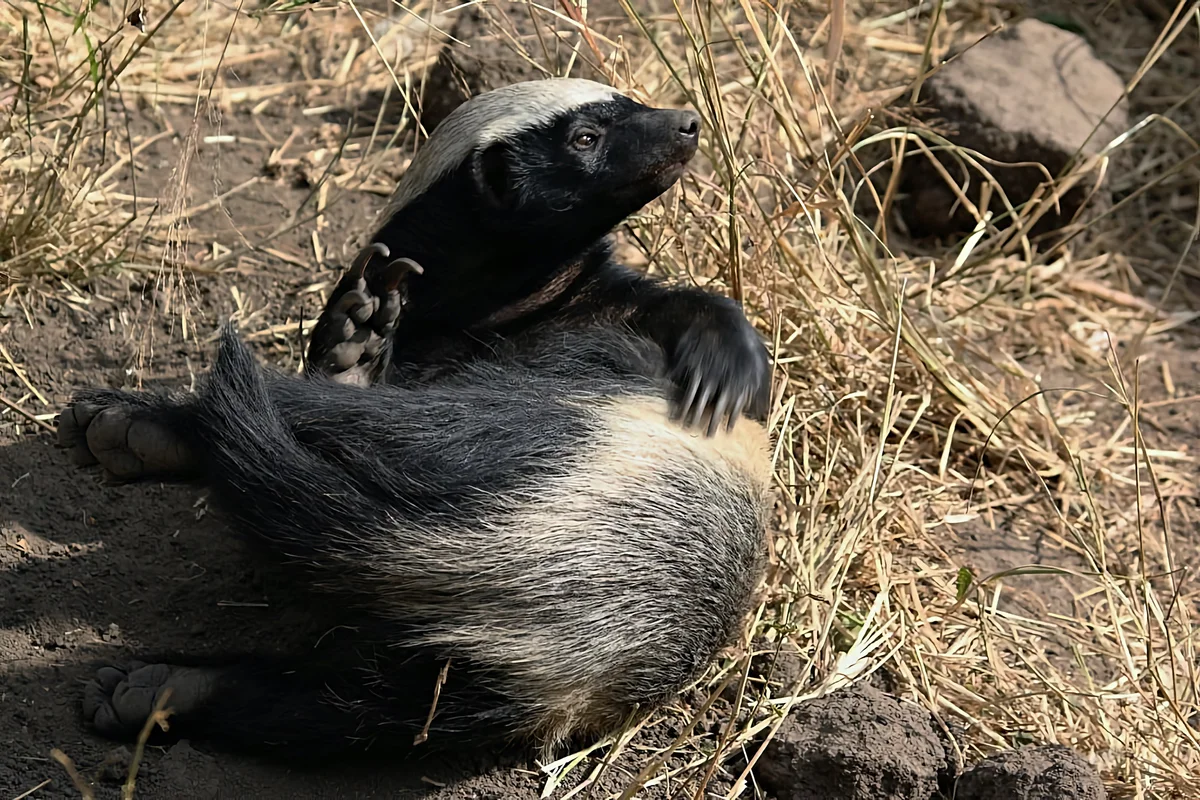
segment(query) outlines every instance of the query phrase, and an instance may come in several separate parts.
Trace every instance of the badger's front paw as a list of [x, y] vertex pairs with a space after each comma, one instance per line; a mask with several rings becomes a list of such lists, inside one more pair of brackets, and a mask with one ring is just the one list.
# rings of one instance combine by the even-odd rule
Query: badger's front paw
[[386, 364], [393, 333], [407, 300], [406, 279], [409, 274], [423, 272], [422, 268], [410, 259], [400, 258], [389, 261], [390, 252], [386, 245], [374, 243], [362, 250], [334, 290], [313, 331], [308, 353], [308, 372], [322, 374], [339, 383], [369, 385], [379, 378]]
[[770, 362], [765, 346], [749, 322], [740, 317], [732, 320], [698, 322], [689, 327], [675, 347], [671, 362], [671, 376], [677, 391], [672, 413], [688, 427], [697, 427], [708, 415], [707, 436], [714, 436], [724, 421], [730, 431], [744, 411], [757, 420], [766, 417], [770, 396]]
[[70, 451], [72, 459], [79, 466], [101, 465], [110, 479], [118, 481], [131, 481], [149, 477], [188, 476], [194, 469], [193, 454], [185, 441], [174, 433], [164, 422], [155, 419], [154, 410], [122, 392], [100, 390], [84, 394], [60, 413], [57, 419], [57, 433], [59, 444]]

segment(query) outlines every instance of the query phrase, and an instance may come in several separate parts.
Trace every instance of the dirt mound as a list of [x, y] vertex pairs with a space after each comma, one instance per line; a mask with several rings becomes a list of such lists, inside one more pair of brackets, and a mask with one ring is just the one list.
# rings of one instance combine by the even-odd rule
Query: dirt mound
[[778, 800], [940, 800], [951, 797], [957, 800], [1106, 800], [1105, 790], [1095, 769], [1075, 751], [1059, 745], [1042, 745], [1004, 752], [980, 761], [955, 781], [958, 773], [956, 751], [930, 713], [865, 683], [799, 705], [769, 744], [755, 771], [761, 783]]
[[1094, 768], [1077, 753], [1069, 748], [1058, 745], [1041, 745], [1004, 752], [981, 761], [964, 774], [958, 781], [955, 796], [956, 800], [1106, 800], [1106, 792]]
[[950, 758], [928, 712], [868, 686], [855, 686], [800, 705], [771, 742], [757, 768], [759, 780], [780, 800], [825, 800], [836, 797], [845, 800], [929, 800], [952, 775]]

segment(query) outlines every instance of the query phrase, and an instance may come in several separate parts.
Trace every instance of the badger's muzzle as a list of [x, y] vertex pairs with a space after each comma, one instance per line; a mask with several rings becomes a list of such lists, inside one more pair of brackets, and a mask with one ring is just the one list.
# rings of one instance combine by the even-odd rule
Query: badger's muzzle
[[642, 130], [635, 138], [644, 161], [644, 168], [639, 177], [643, 180], [653, 180], [664, 189], [678, 180], [698, 149], [700, 126], [700, 117], [697, 112], [689, 110], [656, 109], [642, 115], [641, 124]]
[[689, 109], [683, 110], [661, 110], [657, 113], [663, 114], [663, 126], [668, 127], [673, 131], [679, 146], [684, 151], [694, 153], [698, 143], [700, 127], [700, 117], [698, 113]]

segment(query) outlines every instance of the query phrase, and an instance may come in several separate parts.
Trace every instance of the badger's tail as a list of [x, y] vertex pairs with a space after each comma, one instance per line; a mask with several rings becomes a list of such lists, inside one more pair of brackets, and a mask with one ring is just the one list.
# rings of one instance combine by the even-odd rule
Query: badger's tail
[[[351, 591], [378, 612], [384, 601], [370, 599], [381, 578], [381, 551], [396, 547], [397, 529], [385, 527], [397, 516], [388, 494], [345, 462], [296, 438], [288, 412], [281, 414], [282, 377], [273, 393], [271, 380], [239, 338], [232, 325], [226, 324], [221, 331], [219, 352], [208, 381], [196, 400], [194, 440], [200, 441], [213, 500], [241, 532], [284, 559], [296, 562], [318, 574], [325, 587]], [[222, 702], [202, 719], [204, 733], [245, 744], [247, 737], [298, 747], [342, 736], [344, 741], [394, 737], [403, 731], [408, 740], [424, 725], [428, 730], [475, 742], [502, 739], [524, 725], [526, 710], [487, 685], [474, 683], [472, 667], [456, 659], [454, 672], [437, 700], [438, 716], [429, 728], [429, 698], [444, 664], [433, 654], [394, 647], [404, 641], [386, 633], [382, 649], [365, 641], [366, 654], [348, 653], [341, 657], [306, 655], [310, 669], [302, 673], [293, 665], [231, 668], [221, 673]], [[306, 382], [290, 389], [319, 415], [326, 406], [321, 381]], [[301, 708], [305, 717], [287, 717], [280, 728], [280, 709]], [[381, 614], [386, 626], [396, 618], [392, 613]], [[332, 691], [338, 700], [329, 703], [327, 695]]]
[[[234, 520], [242, 532], [284, 555], [318, 569], [352, 567], [352, 561], [372, 561], [363, 546], [377, 538], [375, 528], [389, 515], [377, 495], [373, 497], [341, 465], [300, 443], [273, 398], [263, 369], [239, 337], [232, 322], [222, 326], [218, 357], [195, 406], [196, 430], [191, 433], [205, 459], [205, 477], [217, 506]], [[313, 383], [314, 402], [319, 405], [319, 383]]]
[[200, 396], [199, 412], [200, 424], [214, 446], [227, 459], [293, 456], [301, 449], [292, 436], [271, 401], [261, 368], [238, 335], [235, 324], [231, 321], [223, 324], [220, 331], [218, 354], [207, 383]]

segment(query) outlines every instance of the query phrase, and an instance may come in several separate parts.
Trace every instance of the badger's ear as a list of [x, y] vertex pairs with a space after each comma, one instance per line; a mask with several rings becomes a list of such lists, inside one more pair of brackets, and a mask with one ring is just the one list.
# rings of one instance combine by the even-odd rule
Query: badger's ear
[[511, 154], [508, 146], [503, 143], [495, 143], [487, 148], [474, 154], [473, 171], [477, 186], [484, 199], [495, 207], [507, 209], [515, 206], [517, 198], [515, 179], [511, 164]]

